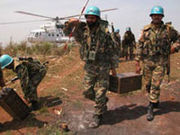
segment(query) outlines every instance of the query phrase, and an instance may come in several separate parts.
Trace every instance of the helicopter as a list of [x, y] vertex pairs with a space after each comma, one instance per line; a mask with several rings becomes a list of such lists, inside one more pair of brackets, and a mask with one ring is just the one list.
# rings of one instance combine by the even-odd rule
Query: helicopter
[[[41, 15], [34, 13], [23, 11], [15, 11], [15, 13], [17, 13], [32, 16], [43, 18], [44, 18], [44, 20], [40, 20], [26, 21], [10, 22], [4, 23], [0, 23], [0, 25], [5, 24], [25, 23], [31, 22], [44, 21], [51, 21], [45, 24], [41, 25], [39, 29], [31, 30], [27, 37], [27, 41], [31, 43], [42, 42], [48, 42], [61, 43], [70, 42], [74, 41], [74, 37], [68, 35], [64, 32], [64, 28], [67, 21], [68, 23], [68, 19], [78, 17], [85, 14], [80, 14], [63, 17], [52, 17]], [[108, 11], [117, 10], [117, 8], [113, 8], [109, 9], [101, 10], [101, 12], [106, 12]], [[62, 23], [62, 19], [64, 21], [65, 19], [65, 23]]]
[[49, 22], [51, 23], [44, 24], [40, 26], [40, 29], [38, 29], [30, 31], [30, 33], [27, 38], [28, 41], [32, 43], [37, 42], [50, 42], [63, 43], [67, 41], [72, 41], [70, 42], [74, 41], [74, 38], [72, 37], [70, 37], [64, 34], [63, 29], [63, 24], [60, 24], [60, 25], [55, 22]]
[[[64, 24], [59, 20], [67, 20], [69, 18], [74, 17], [74, 16], [60, 17], [62, 18], [56, 17], [54, 18], [37, 14], [23, 11], [14, 11], [17, 13], [29, 15], [44, 18], [46, 18], [45, 21], [52, 21], [45, 24], [41, 25], [39, 29], [32, 30], [28, 36], [27, 39], [30, 43], [41, 42], [48, 42], [63, 43], [69, 41], [67, 42], [71, 41], [70, 42], [74, 41], [74, 38], [67, 35], [66, 36], [63, 30], [64, 26]], [[74, 15], [76, 16], [78, 15]]]

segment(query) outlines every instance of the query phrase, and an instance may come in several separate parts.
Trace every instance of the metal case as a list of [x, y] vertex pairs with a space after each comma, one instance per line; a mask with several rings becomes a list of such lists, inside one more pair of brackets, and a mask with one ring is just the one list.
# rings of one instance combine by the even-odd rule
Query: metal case
[[4, 88], [4, 90], [3, 88], [1, 92], [0, 90], [0, 104], [3, 109], [15, 119], [22, 120], [26, 118], [29, 114], [30, 113], [30, 109], [18, 95], [12, 88]]
[[142, 75], [134, 73], [135, 72], [130, 72], [126, 73], [117, 74], [117, 76], [115, 77], [111, 75], [110, 76], [110, 85], [109, 90], [115, 92], [119, 93], [120, 94], [131, 92], [136, 90], [141, 89], [142, 83]]

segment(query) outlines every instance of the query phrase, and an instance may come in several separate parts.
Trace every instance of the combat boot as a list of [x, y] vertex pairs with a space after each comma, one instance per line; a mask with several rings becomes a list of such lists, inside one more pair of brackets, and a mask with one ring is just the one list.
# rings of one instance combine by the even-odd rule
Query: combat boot
[[99, 126], [101, 123], [102, 119], [102, 115], [99, 115], [95, 114], [94, 116], [93, 114], [93, 119], [89, 124], [89, 128], [95, 128], [99, 127]]
[[147, 109], [147, 119], [148, 121], [152, 121], [154, 119], [153, 110], [153, 103], [150, 102]]
[[34, 109], [34, 111], [39, 109], [40, 107], [39, 103], [37, 102], [39, 101], [33, 100], [31, 102], [31, 107], [33, 111]]
[[95, 101], [95, 93], [92, 89], [91, 91], [84, 91], [83, 93], [84, 97], [93, 101]]

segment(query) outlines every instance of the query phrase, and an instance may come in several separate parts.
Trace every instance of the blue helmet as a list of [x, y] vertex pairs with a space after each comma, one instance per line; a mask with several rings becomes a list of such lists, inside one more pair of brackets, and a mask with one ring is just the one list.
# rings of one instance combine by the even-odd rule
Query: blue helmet
[[164, 9], [160, 6], [154, 6], [151, 10], [150, 16], [152, 16], [154, 14], [158, 14], [164, 16]]
[[131, 29], [132, 28], [128, 27], [127, 26], [126, 31], [131, 31]]
[[100, 9], [98, 7], [94, 6], [91, 6], [87, 8], [85, 12], [85, 17], [88, 15], [94, 15], [100, 17]]
[[0, 61], [1, 69], [3, 69], [9, 65], [13, 62], [13, 58], [7, 54], [5, 54], [0, 57]]
[[121, 30], [117, 29], [116, 28], [115, 33], [119, 33], [120, 31]]

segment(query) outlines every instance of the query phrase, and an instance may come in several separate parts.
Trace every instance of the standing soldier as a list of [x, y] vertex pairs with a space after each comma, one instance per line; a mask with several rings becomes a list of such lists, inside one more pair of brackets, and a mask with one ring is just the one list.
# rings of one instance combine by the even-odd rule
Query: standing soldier
[[112, 75], [116, 76], [116, 72], [115, 68], [119, 67], [118, 66], [118, 58], [115, 46], [109, 34], [102, 29], [101, 30], [100, 21], [101, 21], [100, 16], [100, 10], [98, 7], [94, 6], [89, 6], [91, 7], [88, 7], [85, 13], [86, 23], [74, 19], [69, 21], [71, 27], [72, 23], [75, 27], [73, 35], [78, 43], [81, 45], [80, 50], [80, 54], [81, 58], [85, 63], [85, 75], [84, 79], [85, 83], [85, 91], [82, 93], [86, 96], [85, 97], [90, 99], [95, 100], [95, 112], [93, 116], [93, 120], [89, 123], [89, 127], [94, 128], [99, 126], [102, 119], [102, 115], [107, 111], [107, 105], [108, 97], [107, 99], [106, 94], [109, 84], [109, 74], [110, 70], [112, 71]]
[[121, 31], [118, 29], [114, 30], [114, 27], [112, 23], [112, 31], [111, 35], [112, 39], [116, 45], [118, 50], [118, 54], [119, 58], [121, 54], [121, 37], [119, 33]]
[[139, 39], [137, 47], [136, 68], [136, 73], [140, 73], [141, 68], [140, 67], [140, 61], [143, 61], [144, 68], [143, 66], [144, 79], [145, 87], [148, 93], [149, 104], [147, 110], [147, 120], [149, 121], [153, 120], [154, 117], [153, 112], [153, 108], [157, 108], [159, 104], [160, 88], [161, 83], [165, 74], [165, 70], [168, 60], [168, 55], [175, 52], [179, 50], [180, 44], [180, 37], [177, 32], [173, 27], [169, 25], [165, 25], [162, 20], [164, 16], [164, 11], [162, 7], [160, 6], [154, 6], [151, 10], [150, 16], [152, 20], [151, 24], [145, 26]]
[[133, 52], [135, 47], [135, 37], [133, 33], [132, 32], [130, 27], [127, 27], [126, 30], [125, 34], [124, 34], [122, 42], [124, 55], [127, 61], [128, 59], [128, 57], [132, 60], [134, 56]]
[[[15, 64], [14, 59], [10, 56], [6, 54], [0, 57], [0, 65], [2, 70], [6, 68], [6, 69], [10, 69], [17, 73], [17, 76], [20, 80], [21, 85], [24, 95], [25, 99], [30, 103], [31, 103], [32, 107], [33, 110], [37, 110], [39, 108], [37, 92], [37, 87], [46, 74], [47, 68], [44, 64], [42, 64], [38, 61], [31, 58], [19, 58], [19, 64], [15, 66]], [[1, 84], [0, 82], [1, 87], [4, 87], [5, 85], [2, 72], [1, 71], [0, 76]]]

